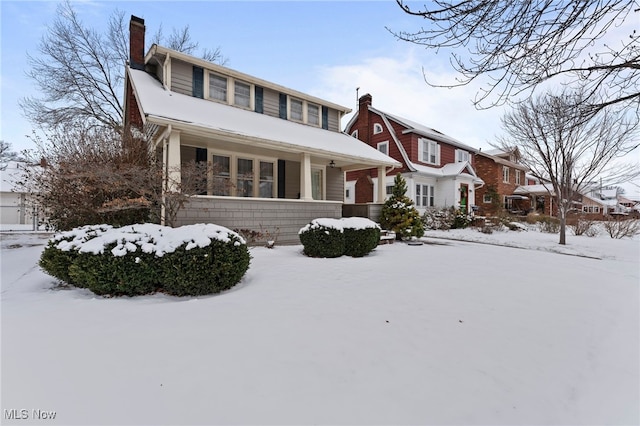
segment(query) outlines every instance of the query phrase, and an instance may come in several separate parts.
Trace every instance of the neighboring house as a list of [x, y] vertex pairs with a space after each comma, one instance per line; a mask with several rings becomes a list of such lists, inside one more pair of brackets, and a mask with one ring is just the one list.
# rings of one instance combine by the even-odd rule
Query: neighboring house
[[532, 209], [529, 197], [521, 194], [515, 194], [514, 191], [520, 186], [527, 185], [530, 181], [527, 174], [528, 168], [518, 162], [520, 155], [517, 147], [510, 150], [495, 149], [487, 151], [479, 151], [475, 156], [474, 166], [478, 176], [486, 183], [476, 191], [476, 202], [479, 206], [478, 212], [482, 215], [496, 215], [502, 208], [511, 213], [527, 213]]
[[359, 109], [346, 126], [346, 132], [363, 142], [362, 145], [371, 147], [396, 159], [402, 166], [392, 170], [388, 170], [383, 180], [384, 188], [380, 187], [381, 181], [378, 169], [372, 168], [361, 171], [351, 171], [347, 173], [345, 199], [346, 203], [363, 204], [382, 203], [391, 192], [395, 175], [401, 172], [407, 183], [407, 196], [414, 200], [416, 208], [422, 213], [429, 207], [454, 207], [470, 212], [476, 203], [476, 189], [483, 185], [483, 181], [477, 176], [473, 166], [473, 157], [477, 150], [442, 133], [418, 123], [378, 110], [372, 106], [372, 95], [366, 94], [359, 98]]
[[596, 217], [600, 217], [610, 215], [629, 215], [632, 211], [633, 205], [629, 206], [629, 200], [618, 194], [617, 188], [601, 188], [594, 184], [582, 197], [582, 213]]
[[35, 204], [30, 201], [28, 194], [21, 189], [19, 183], [23, 177], [25, 167], [30, 167], [27, 163], [15, 161], [10, 161], [0, 169], [0, 230], [6, 231], [21, 230], [36, 230], [38, 226], [38, 210]]
[[209, 222], [235, 229], [279, 231], [279, 242], [291, 243], [298, 242], [297, 231], [312, 219], [320, 217], [341, 217], [344, 200], [344, 172], [373, 168], [385, 174], [387, 170], [401, 166], [397, 161], [341, 132], [341, 119], [351, 109], [155, 44], [144, 54], [145, 21], [133, 16], [130, 23], [130, 62], [126, 70], [125, 125], [143, 129], [150, 148], [162, 159], [169, 191], [178, 189], [181, 176], [181, 165], [188, 160], [206, 161], [214, 166], [215, 175], [207, 176], [210, 187], [206, 195], [192, 196], [178, 215], [178, 225]]

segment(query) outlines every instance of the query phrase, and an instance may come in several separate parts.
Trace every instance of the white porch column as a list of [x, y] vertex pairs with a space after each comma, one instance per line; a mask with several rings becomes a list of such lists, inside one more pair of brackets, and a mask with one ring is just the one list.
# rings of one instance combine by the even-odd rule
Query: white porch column
[[377, 203], [384, 203], [386, 194], [386, 166], [378, 166], [378, 173]]
[[169, 139], [167, 161], [167, 190], [170, 192], [174, 192], [179, 191], [181, 180], [181, 165], [180, 142], [180, 131], [173, 130], [170, 134]]
[[300, 183], [300, 199], [305, 200], [313, 200], [312, 193], [311, 170], [311, 165], [310, 154], [304, 152], [301, 156]]

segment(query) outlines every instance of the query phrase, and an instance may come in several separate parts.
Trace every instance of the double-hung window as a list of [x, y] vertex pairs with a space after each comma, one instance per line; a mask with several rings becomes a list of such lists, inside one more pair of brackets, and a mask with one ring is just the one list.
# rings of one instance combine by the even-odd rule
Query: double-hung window
[[227, 102], [227, 78], [211, 73], [209, 75], [209, 98], [220, 101]]
[[234, 104], [241, 107], [246, 108], [250, 108], [250, 93], [251, 89], [250, 85], [239, 81], [235, 81], [234, 84], [235, 89], [234, 92]]
[[259, 188], [259, 197], [266, 198], [273, 198], [274, 180], [274, 162], [260, 161]]
[[503, 166], [503, 182], [505, 183], [509, 183], [509, 167], [507, 166]]
[[213, 155], [213, 186], [212, 195], [226, 196], [229, 195], [230, 183], [230, 157], [221, 155]]
[[307, 117], [307, 123], [313, 125], [318, 126], [320, 125], [319, 108], [317, 105], [312, 104], [308, 104], [307, 111], [308, 112]]
[[456, 149], [456, 162], [462, 162], [466, 161], [468, 162], [470, 161], [470, 157], [469, 152], [464, 150]]
[[515, 173], [515, 181], [516, 185], [520, 185], [521, 183], [521, 170], [516, 170]]
[[237, 196], [242, 197], [253, 197], [253, 182], [254, 178], [253, 167], [253, 160], [251, 159], [237, 158], [237, 173], [236, 186]]
[[430, 185], [424, 185], [416, 184], [416, 206], [423, 207], [433, 207], [435, 203], [435, 195], [434, 186]]
[[299, 121], [303, 121], [303, 104], [302, 100], [295, 99], [291, 98], [290, 101], [290, 117], [292, 120]]
[[438, 144], [434, 141], [429, 140], [425, 139], [419, 139], [419, 161], [430, 164], [439, 165], [439, 148]]

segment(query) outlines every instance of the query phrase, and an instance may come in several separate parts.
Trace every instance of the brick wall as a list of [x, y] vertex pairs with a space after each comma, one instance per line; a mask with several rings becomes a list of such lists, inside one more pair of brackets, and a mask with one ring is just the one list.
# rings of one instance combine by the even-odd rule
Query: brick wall
[[278, 227], [280, 231], [276, 244], [299, 244], [298, 231], [313, 219], [323, 217], [338, 218], [342, 216], [342, 202], [319, 201], [315, 202], [296, 200], [200, 196], [191, 198], [184, 208], [178, 213], [177, 226], [199, 223], [212, 223], [232, 229], [245, 229], [260, 231], [260, 226], [272, 233]]

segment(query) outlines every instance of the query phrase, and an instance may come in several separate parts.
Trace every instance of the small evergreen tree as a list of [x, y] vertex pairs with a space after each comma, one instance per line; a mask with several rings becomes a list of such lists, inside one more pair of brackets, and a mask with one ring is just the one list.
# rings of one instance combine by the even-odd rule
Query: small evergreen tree
[[381, 211], [380, 223], [383, 228], [394, 231], [398, 240], [414, 236], [419, 237], [424, 236], [424, 228], [419, 213], [415, 207], [413, 201], [405, 195], [407, 190], [406, 180], [398, 173], [395, 178], [392, 195], [385, 203]]

